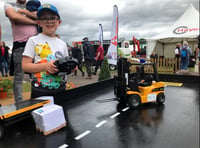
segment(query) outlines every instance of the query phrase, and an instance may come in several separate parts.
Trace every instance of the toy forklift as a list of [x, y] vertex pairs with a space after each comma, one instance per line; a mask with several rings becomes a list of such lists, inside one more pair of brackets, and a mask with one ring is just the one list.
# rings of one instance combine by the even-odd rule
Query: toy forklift
[[31, 117], [31, 112], [36, 109], [45, 105], [46, 104], [50, 103], [50, 100], [24, 100], [17, 103], [15, 103], [5, 106], [1, 106], [0, 109], [0, 141], [3, 138], [4, 134], [4, 129], [8, 126], [20, 121], [26, 118]]
[[158, 74], [157, 71], [155, 63], [147, 63], [143, 60], [139, 60], [141, 61], [139, 63], [133, 62], [132, 61], [125, 58], [120, 58], [118, 62], [118, 76], [114, 76], [114, 94], [116, 95], [117, 99], [120, 103], [128, 105], [131, 108], [138, 108], [141, 104], [145, 103], [154, 102], [159, 104], [163, 104], [165, 100], [164, 87], [164, 82], [159, 82]]

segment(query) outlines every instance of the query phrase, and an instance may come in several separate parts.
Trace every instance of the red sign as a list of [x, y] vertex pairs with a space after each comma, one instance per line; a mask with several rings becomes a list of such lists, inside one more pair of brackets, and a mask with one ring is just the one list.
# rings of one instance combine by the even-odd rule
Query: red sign
[[183, 34], [188, 32], [199, 31], [200, 29], [200, 28], [189, 28], [186, 26], [182, 26], [175, 28], [173, 31], [173, 33], [178, 34]]

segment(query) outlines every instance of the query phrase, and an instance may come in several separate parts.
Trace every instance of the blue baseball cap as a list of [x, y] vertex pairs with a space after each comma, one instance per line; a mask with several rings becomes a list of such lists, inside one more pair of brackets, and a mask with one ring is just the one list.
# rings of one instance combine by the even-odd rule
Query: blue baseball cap
[[40, 16], [42, 12], [46, 12], [50, 11], [54, 13], [60, 18], [60, 16], [57, 9], [54, 5], [50, 4], [45, 4], [41, 5], [38, 9], [37, 14], [38, 19], [39, 17]]

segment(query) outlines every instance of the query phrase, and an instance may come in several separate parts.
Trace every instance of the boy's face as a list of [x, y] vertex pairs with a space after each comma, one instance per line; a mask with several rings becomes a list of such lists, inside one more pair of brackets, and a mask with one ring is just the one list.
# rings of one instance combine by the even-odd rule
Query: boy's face
[[58, 27], [59, 25], [60, 27], [61, 21], [57, 15], [51, 12], [44, 12], [46, 13], [42, 13], [38, 20], [39, 27], [40, 25], [42, 28], [42, 33], [44, 33], [46, 35], [54, 37], [57, 29]]

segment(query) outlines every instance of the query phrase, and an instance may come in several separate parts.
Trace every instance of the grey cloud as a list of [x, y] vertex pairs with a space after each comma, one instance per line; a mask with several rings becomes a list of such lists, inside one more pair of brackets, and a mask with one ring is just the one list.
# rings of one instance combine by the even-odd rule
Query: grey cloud
[[[192, 2], [197, 10], [199, 10], [199, 0], [163, 0], [165, 1], [157, 0], [145, 0], [141, 1], [137, 0], [117, 0], [114, 2], [118, 2], [119, 16], [119, 38], [123, 38], [130, 39], [134, 36], [137, 38], [148, 38], [158, 34], [160, 30], [164, 30], [179, 18], [184, 12]], [[101, 23], [103, 27], [104, 33], [104, 39], [110, 39], [110, 33], [112, 22], [113, 9], [111, 6], [109, 10], [105, 10], [109, 8], [100, 7], [92, 10], [96, 12], [88, 11], [84, 11], [87, 9], [80, 5], [78, 0], [74, 1], [58, 0], [41, 0], [42, 3], [51, 3], [57, 6], [62, 19], [62, 23], [57, 32], [61, 37], [65, 41], [71, 44], [72, 41], [81, 41], [84, 36], [88, 36], [92, 40], [97, 40], [98, 38], [99, 23]], [[1, 5], [0, 10], [0, 22], [3, 29], [3, 40], [6, 40], [11, 46], [12, 40], [10, 25], [8, 19], [4, 15], [3, 8]], [[92, 5], [88, 4], [92, 9]], [[106, 5], [108, 4], [102, 0]], [[15, 3], [15, 0], [11, 1]], [[3, 2], [1, 0], [0, 4]], [[4, 2], [7, 0], [3, 0]]]

